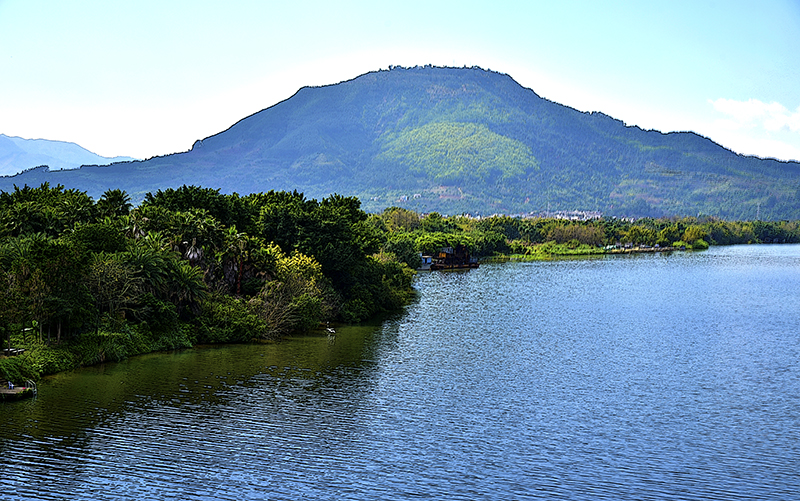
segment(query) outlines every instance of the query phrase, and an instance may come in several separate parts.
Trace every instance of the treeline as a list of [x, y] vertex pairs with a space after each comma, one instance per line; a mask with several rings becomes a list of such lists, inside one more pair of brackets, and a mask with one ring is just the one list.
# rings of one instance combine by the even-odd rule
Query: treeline
[[465, 245], [474, 256], [485, 257], [500, 254], [543, 255], [562, 254], [600, 253], [608, 246], [685, 247], [689, 249], [704, 249], [711, 245], [722, 245], [752, 243], [800, 243], [800, 221], [726, 221], [714, 218], [647, 218], [635, 220], [610, 218], [582, 221], [543, 218], [525, 219], [502, 216], [479, 219], [459, 216], [443, 217], [437, 213], [422, 215], [404, 208], [393, 207], [376, 216], [387, 236], [384, 248], [413, 267], [419, 264], [419, 253], [432, 254], [444, 246]]
[[18, 188], [11, 192], [0, 192], [0, 333], [5, 346], [27, 347], [26, 355], [1, 360], [0, 376], [12, 381], [147, 352], [185, 347], [200, 343], [237, 342], [273, 338], [291, 332], [308, 330], [326, 321], [357, 322], [401, 307], [410, 298], [413, 270], [381, 250], [387, 237], [362, 209], [358, 199], [333, 195], [319, 201], [305, 198], [302, 193], [272, 192], [244, 196], [220, 194], [219, 190], [190, 186], [147, 194], [141, 206], [133, 208], [125, 191], [109, 189], [97, 202], [83, 192], [46, 185]]
[[357, 322], [406, 305], [412, 293], [413, 269], [421, 266], [420, 254], [433, 254], [443, 247], [465, 245], [474, 256], [516, 255], [531, 256], [603, 253], [606, 246], [684, 246], [697, 249], [726, 244], [800, 242], [800, 222], [726, 221], [710, 218], [569, 221], [550, 219], [444, 217], [437, 213], [423, 215], [397, 206], [371, 216], [363, 211], [357, 198], [333, 195], [318, 201], [297, 192], [267, 192], [245, 196], [220, 194], [219, 190], [190, 186], [148, 193], [139, 207], [134, 208], [124, 190], [108, 190], [96, 202], [84, 192], [45, 185], [0, 192], [0, 339], [3, 347], [26, 348], [25, 356], [0, 359], [0, 378], [17, 381], [78, 366], [123, 359], [134, 354], [192, 346], [199, 343], [246, 342], [314, 328], [324, 322]]

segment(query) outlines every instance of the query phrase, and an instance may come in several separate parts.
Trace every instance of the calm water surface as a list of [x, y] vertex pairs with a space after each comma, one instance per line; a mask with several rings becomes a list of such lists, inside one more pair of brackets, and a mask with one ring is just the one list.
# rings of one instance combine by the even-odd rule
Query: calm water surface
[[218, 347], [139, 357], [129, 361], [62, 374], [43, 381], [36, 400], [0, 405], [0, 499], [33, 499], [437, 499], [800, 499], [800, 245], [715, 247], [706, 252], [489, 265], [467, 272], [420, 274], [416, 284], [421, 296], [406, 312], [379, 325], [340, 329], [333, 345], [321, 334], [294, 338], [272, 345]]

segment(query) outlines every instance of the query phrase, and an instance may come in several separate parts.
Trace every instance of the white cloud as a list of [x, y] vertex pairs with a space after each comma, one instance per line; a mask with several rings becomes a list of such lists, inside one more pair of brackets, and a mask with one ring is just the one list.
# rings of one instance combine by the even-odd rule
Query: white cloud
[[778, 102], [765, 103], [757, 99], [751, 99], [744, 101], [721, 98], [710, 102], [716, 110], [729, 117], [720, 121], [722, 125], [732, 129], [748, 129], [759, 128], [769, 132], [788, 131], [800, 133], [800, 106], [794, 113]]
[[800, 160], [800, 148], [795, 144], [785, 141], [758, 136], [742, 131], [720, 129], [716, 130], [710, 129], [707, 133], [710, 138], [719, 144], [741, 154], [748, 155], [754, 155], [763, 158], [774, 158], [779, 160], [794, 161]]
[[766, 103], [757, 99], [741, 100], [719, 98], [715, 100], [708, 100], [716, 112], [716, 117], [697, 129], [706, 136], [738, 153], [782, 160], [800, 160], [800, 106], [794, 112], [779, 102]]

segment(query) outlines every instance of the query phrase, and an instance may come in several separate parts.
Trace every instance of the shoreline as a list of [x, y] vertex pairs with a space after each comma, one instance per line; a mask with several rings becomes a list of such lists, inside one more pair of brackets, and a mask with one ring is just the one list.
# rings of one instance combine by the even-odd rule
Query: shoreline
[[[144, 345], [138, 342], [136, 334], [100, 331], [98, 344], [66, 343], [58, 345], [16, 343], [24, 348], [24, 354], [12, 356], [0, 356], [0, 381], [3, 385], [0, 389], [0, 403], [18, 401], [37, 394], [36, 383], [44, 377], [88, 367], [93, 367], [108, 363], [117, 363], [139, 356], [160, 353], [167, 353], [184, 350], [199, 349], [204, 347], [234, 345], [259, 345], [275, 343], [292, 334], [265, 339], [255, 337], [248, 341], [235, 341], [209, 342], [205, 340], [195, 343], [161, 347], [154, 349], [141, 349]], [[306, 332], [310, 334], [317, 332], [321, 336], [327, 335], [323, 326], [319, 326]], [[128, 341], [124, 347], [113, 343], [123, 335], [127, 335]], [[10, 379], [17, 387], [11, 391], [7, 386]], [[386, 314], [380, 314], [375, 318], [383, 318]], [[17, 385], [17, 381], [26, 383]]]
[[[110, 362], [119, 362], [136, 356], [212, 346], [273, 343], [281, 341], [282, 337], [271, 339], [254, 339], [242, 342], [226, 341], [216, 343], [202, 342], [163, 347], [150, 350], [123, 350], [124, 353], [116, 352], [116, 356], [109, 356], [108, 346], [101, 343], [91, 346], [92, 350], [80, 349], [79, 346], [67, 344], [49, 346], [16, 343], [24, 348], [24, 353], [13, 356], [0, 356], [0, 379], [11, 377], [14, 381], [38, 381], [43, 377], [82, 368], [95, 366]], [[694, 249], [674, 247], [638, 247], [613, 249], [595, 248], [575, 249], [579, 252], [565, 253], [500, 255], [481, 259], [481, 263], [526, 262], [544, 260], [593, 258], [611, 255], [621, 255], [653, 253], [669, 253], [677, 251], [689, 251]], [[101, 332], [99, 337], [110, 342], [122, 335], [128, 337], [130, 348], [143, 346], [137, 343], [133, 333]], [[0, 388], [0, 402], [19, 400], [23, 398], [10, 396], [22, 392]], [[325, 336], [323, 327], [308, 332], [320, 331]], [[384, 317], [386, 313], [376, 315], [376, 319]], [[27, 391], [33, 389], [26, 386]]]
[[498, 255], [480, 259], [480, 263], [498, 263], [512, 261], [520, 262], [557, 259], [569, 259], [599, 257], [611, 255], [622, 255], [652, 253], [669, 253], [679, 251], [704, 250], [706, 249], [693, 249], [685, 247], [649, 247], [644, 247], [617, 248], [609, 249], [598, 247], [580, 247], [572, 250], [556, 248], [553, 252], [544, 251], [525, 254]]

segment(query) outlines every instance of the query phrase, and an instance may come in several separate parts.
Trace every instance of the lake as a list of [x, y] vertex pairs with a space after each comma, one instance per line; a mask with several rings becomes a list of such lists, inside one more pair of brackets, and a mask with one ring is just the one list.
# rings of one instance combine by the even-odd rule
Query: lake
[[37, 399], [0, 405], [0, 498], [10, 500], [89, 499], [93, 500], [392, 499], [621, 499], [728, 500], [800, 499], [800, 245], [713, 247], [706, 252], [618, 256], [525, 263], [486, 264], [471, 271], [421, 273], [415, 281], [420, 296], [407, 310], [376, 325], [339, 327], [334, 341], [320, 332], [272, 344], [207, 347], [167, 354], [154, 354], [49, 377], [40, 383]]

